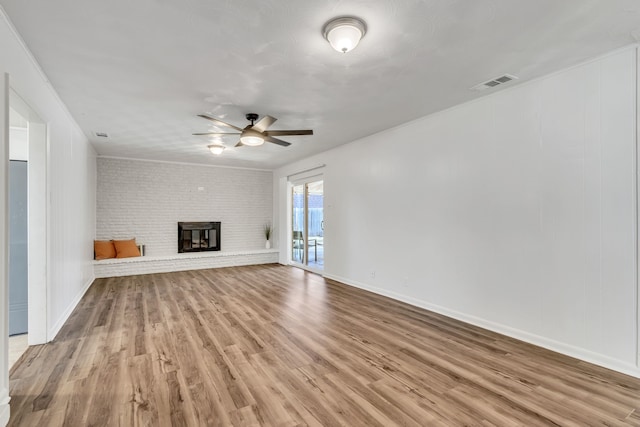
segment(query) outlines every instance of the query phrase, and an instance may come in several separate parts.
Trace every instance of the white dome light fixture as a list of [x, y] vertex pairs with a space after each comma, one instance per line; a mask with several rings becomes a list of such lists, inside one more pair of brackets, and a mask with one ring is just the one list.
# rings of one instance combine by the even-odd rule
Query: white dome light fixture
[[214, 144], [208, 146], [209, 150], [215, 155], [220, 155], [224, 151], [226, 147], [222, 145]]
[[264, 144], [264, 138], [260, 132], [250, 129], [243, 130], [240, 139], [243, 145], [252, 146], [258, 146]]
[[323, 36], [331, 45], [337, 51], [343, 53], [349, 52], [356, 47], [361, 39], [366, 33], [366, 23], [357, 17], [341, 17], [335, 18], [326, 23], [323, 29]]

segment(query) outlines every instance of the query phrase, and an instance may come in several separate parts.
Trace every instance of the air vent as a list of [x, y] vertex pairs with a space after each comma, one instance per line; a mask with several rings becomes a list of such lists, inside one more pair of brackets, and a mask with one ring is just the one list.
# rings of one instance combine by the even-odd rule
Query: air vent
[[104, 132], [94, 132], [95, 136], [97, 137], [104, 138], [108, 138], [108, 134]]
[[505, 74], [505, 75], [497, 77], [472, 87], [471, 90], [481, 91], [487, 89], [491, 88], [510, 82], [510, 81], [518, 79], [518, 77], [509, 74]]

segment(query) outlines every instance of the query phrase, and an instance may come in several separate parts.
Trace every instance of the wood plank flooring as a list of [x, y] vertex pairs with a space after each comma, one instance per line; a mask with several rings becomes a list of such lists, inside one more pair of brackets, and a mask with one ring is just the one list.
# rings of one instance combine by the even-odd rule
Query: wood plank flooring
[[27, 349], [28, 347], [28, 336], [29, 335], [25, 334], [10, 336], [8, 342], [8, 365], [10, 369], [13, 366]]
[[640, 380], [598, 367], [422, 310], [328, 280], [298, 269], [276, 265], [263, 265], [96, 280], [53, 343], [30, 348], [10, 371], [11, 426], [439, 426], [640, 425]]

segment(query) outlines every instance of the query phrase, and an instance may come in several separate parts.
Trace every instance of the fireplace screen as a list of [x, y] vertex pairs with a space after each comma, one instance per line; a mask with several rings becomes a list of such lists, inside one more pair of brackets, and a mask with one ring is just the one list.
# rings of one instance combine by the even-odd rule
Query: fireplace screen
[[220, 234], [221, 222], [178, 222], [178, 253], [206, 251], [220, 251]]

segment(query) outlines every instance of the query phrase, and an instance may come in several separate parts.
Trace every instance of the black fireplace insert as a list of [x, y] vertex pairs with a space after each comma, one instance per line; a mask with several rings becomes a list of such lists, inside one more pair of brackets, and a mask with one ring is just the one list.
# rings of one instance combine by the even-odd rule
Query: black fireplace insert
[[221, 251], [220, 243], [221, 227], [221, 222], [178, 222], [178, 253], [209, 251]]

